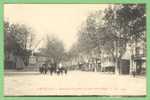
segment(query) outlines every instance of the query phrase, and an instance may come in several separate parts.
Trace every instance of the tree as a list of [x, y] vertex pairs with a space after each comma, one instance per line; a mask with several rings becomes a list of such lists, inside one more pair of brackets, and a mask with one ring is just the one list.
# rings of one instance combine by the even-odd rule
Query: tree
[[46, 50], [45, 54], [49, 57], [49, 60], [52, 61], [50, 62], [54, 64], [54, 67], [58, 67], [56, 66], [62, 61], [64, 54], [65, 51], [63, 42], [56, 37], [54, 36], [47, 36], [47, 43], [46, 48], [45, 52]]
[[[119, 25], [124, 29], [124, 34], [126, 30], [127, 31], [126, 34], [128, 36], [126, 36], [128, 40], [137, 42], [138, 39], [143, 39], [147, 38], [145, 36], [146, 24], [146, 20], [145, 5], [143, 4], [127, 4], [129, 5], [125, 4], [127, 5], [121, 5], [121, 9], [120, 7], [116, 12], [116, 16], [117, 16], [116, 20]], [[123, 22], [125, 23], [122, 23]]]
[[[23, 60], [26, 66], [27, 64], [28, 66], [28, 60], [30, 59], [28, 59], [31, 53], [30, 49], [29, 51], [27, 45], [33, 42], [31, 42], [30, 40], [29, 42], [29, 37], [30, 39], [32, 32], [31, 34], [30, 27], [29, 29], [26, 25], [14, 24], [10, 24], [9, 22], [5, 21], [4, 24], [5, 41], [5, 52], [6, 50], [5, 55], [7, 56], [11, 53], [15, 56], [20, 56]], [[32, 36], [32, 41], [33, 41], [33, 37]], [[7, 58], [6, 60], [8, 60]]]
[[130, 41], [135, 41], [135, 44], [139, 38], [143, 37], [146, 25], [145, 22], [146, 22], [145, 17], [145, 6], [142, 4], [136, 5], [138, 4], [124, 4], [122, 5], [115, 5], [114, 8], [108, 7], [110, 8], [106, 9], [104, 18], [105, 22], [105, 28], [106, 26], [109, 31], [110, 29], [110, 35], [117, 37], [115, 38], [114, 39], [115, 44], [114, 46], [116, 50], [116, 69], [120, 68], [119, 67], [118, 64], [126, 50], [126, 44]]
[[[97, 11], [93, 13], [92, 13], [88, 16], [86, 21], [84, 25], [83, 23], [84, 26], [82, 26], [78, 33], [78, 46], [80, 47], [80, 51], [84, 52], [85, 53], [90, 53], [92, 49], [93, 49], [100, 48], [100, 44], [101, 42], [99, 38], [99, 34], [97, 30], [101, 28], [102, 26], [102, 18], [101, 11]], [[96, 49], [98, 50], [100, 49]]]

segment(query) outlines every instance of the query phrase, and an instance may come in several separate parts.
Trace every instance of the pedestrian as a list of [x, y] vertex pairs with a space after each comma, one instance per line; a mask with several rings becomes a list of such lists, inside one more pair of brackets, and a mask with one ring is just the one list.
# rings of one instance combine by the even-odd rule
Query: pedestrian
[[134, 78], [136, 74], [136, 73], [133, 69], [132, 74]]

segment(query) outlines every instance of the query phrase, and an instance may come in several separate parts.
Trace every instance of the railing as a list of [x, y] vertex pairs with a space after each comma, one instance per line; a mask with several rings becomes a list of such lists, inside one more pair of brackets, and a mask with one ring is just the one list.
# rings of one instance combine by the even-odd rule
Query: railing
[[146, 57], [146, 54], [136, 54], [132, 57], [135, 59], [142, 59], [142, 57]]
[[145, 57], [147, 55], [145, 54], [136, 54], [133, 56], [138, 57]]

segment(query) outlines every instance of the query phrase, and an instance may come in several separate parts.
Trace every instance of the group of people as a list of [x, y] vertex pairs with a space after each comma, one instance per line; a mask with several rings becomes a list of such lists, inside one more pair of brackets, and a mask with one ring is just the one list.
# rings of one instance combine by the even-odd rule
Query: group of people
[[39, 67], [39, 72], [42, 74], [47, 74], [49, 71], [51, 76], [52, 75], [54, 74], [54, 73], [58, 75], [63, 74], [67, 74], [67, 68], [63, 67], [62, 64], [59, 64], [59, 66], [52, 66], [54, 65], [48, 66], [48, 64], [44, 63], [44, 65], [43, 63], [41, 67]]

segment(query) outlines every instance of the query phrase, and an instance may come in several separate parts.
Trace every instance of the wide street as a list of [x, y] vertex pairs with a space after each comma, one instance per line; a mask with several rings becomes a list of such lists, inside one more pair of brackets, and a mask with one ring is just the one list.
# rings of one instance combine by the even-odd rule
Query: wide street
[[142, 96], [146, 95], [146, 78], [143, 76], [138, 76], [134, 78], [133, 76], [129, 75], [117, 75], [105, 73], [95, 72], [72, 71], [69, 71], [67, 75], [61, 75], [59, 76], [55, 74], [56, 75], [51, 76], [49, 73], [45, 75], [41, 74], [38, 72], [11, 72], [7, 71], [9, 72], [5, 72], [4, 83], [4, 95], [7, 96], [22, 96], [26, 95], [30, 96], [35, 95], [35, 96], [40, 95], [46, 96], [49, 95], [92, 95], [111, 96]]

